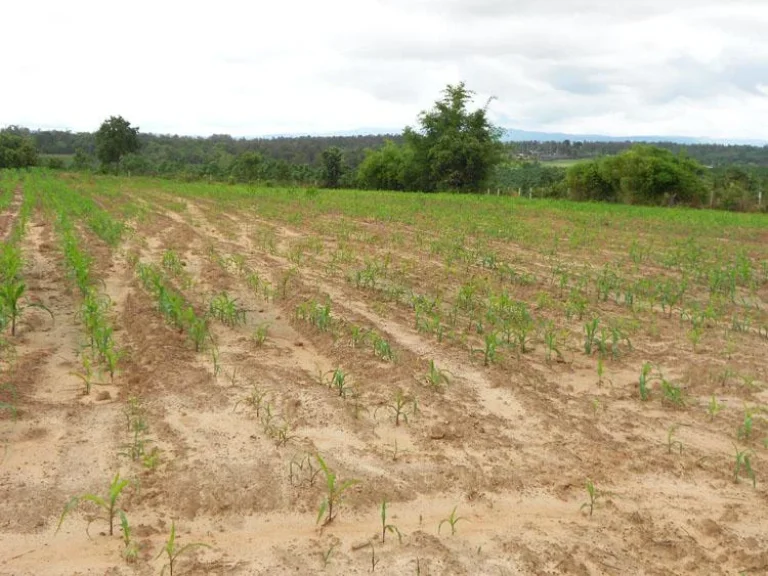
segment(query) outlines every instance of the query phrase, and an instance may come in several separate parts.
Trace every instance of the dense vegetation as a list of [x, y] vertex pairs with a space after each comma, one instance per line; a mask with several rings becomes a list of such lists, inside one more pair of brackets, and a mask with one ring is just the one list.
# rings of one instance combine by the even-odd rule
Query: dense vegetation
[[469, 111], [473, 93], [462, 83], [447, 87], [431, 109], [419, 114], [417, 127], [406, 127], [402, 135], [340, 137], [293, 137], [249, 139], [220, 135], [203, 138], [144, 134], [122, 117], [109, 117], [94, 134], [59, 131], [32, 131], [14, 126], [0, 132], [0, 167], [23, 167], [37, 164], [39, 150], [47, 167], [181, 178], [185, 180], [205, 179], [241, 183], [279, 184], [390, 190], [479, 192], [653, 205], [681, 204], [739, 210], [765, 209], [763, 198], [768, 187], [768, 147], [658, 143], [653, 145], [624, 142], [521, 142], [501, 144], [502, 130], [490, 124], [485, 107]]

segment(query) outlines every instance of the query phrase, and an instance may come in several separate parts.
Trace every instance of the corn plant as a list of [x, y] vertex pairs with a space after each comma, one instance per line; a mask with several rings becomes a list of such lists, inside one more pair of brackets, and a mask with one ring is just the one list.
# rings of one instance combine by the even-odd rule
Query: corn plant
[[597, 506], [599, 501], [603, 496], [602, 492], [597, 489], [592, 481], [593, 480], [588, 479], [586, 483], [586, 492], [589, 500], [581, 505], [580, 510], [587, 509], [589, 510], [589, 516], [592, 517], [594, 510]]
[[740, 450], [734, 444], [735, 452], [734, 482], [739, 484], [742, 469], [752, 481], [754, 488], [756, 485], [756, 476], [751, 464], [751, 459], [754, 455], [754, 453], [751, 449]]
[[341, 368], [336, 368], [335, 370], [329, 373], [331, 377], [328, 384], [329, 388], [335, 388], [340, 397], [346, 397], [350, 390], [346, 375]]
[[652, 365], [648, 362], [643, 364], [639, 380], [639, 391], [641, 400], [646, 401], [650, 399], [651, 391], [650, 387], [651, 383], [651, 379]]
[[662, 377], [661, 380], [662, 402], [677, 407], [681, 407], [685, 406], [685, 399], [683, 391], [681, 387]]
[[336, 474], [328, 467], [325, 461], [320, 454], [316, 454], [316, 458], [326, 482], [326, 494], [319, 507], [316, 523], [320, 523], [323, 519], [323, 526], [330, 524], [334, 519], [341, 503], [344, 493], [353, 486], [360, 482], [353, 479], [342, 482], [339, 481]]
[[59, 521], [56, 532], [58, 532], [66, 516], [79, 505], [81, 501], [87, 501], [93, 503], [104, 512], [104, 519], [109, 523], [109, 535], [113, 536], [114, 519], [121, 509], [117, 508], [117, 501], [126, 487], [130, 484], [130, 480], [121, 479], [118, 472], [113, 479], [109, 487], [108, 494], [106, 498], [90, 493], [74, 497], [66, 504]]
[[255, 344], [260, 347], [264, 345], [268, 336], [269, 324], [263, 323], [258, 326], [255, 330], [252, 336]]
[[18, 279], [8, 279], [0, 287], [0, 310], [10, 318], [12, 336], [16, 336], [16, 330], [17, 322], [24, 310], [31, 308], [36, 308], [44, 310], [50, 315], [52, 320], [54, 320], [53, 312], [43, 304], [38, 302], [31, 302], [26, 298], [22, 301], [26, 290], [26, 286], [24, 282]]
[[133, 563], [136, 562], [139, 556], [139, 548], [137, 543], [132, 540], [132, 533], [126, 514], [121, 510], [118, 511], [120, 519], [124, 546], [123, 555], [124, 559], [129, 563]]
[[455, 535], [457, 530], [456, 529], [458, 522], [462, 520], [467, 520], [463, 517], [456, 515], [457, 507], [456, 505], [452, 510], [448, 517], [440, 521], [438, 528], [438, 534], [440, 534], [443, 525], [448, 524], [451, 529], [451, 535]]
[[754, 407], [752, 409], [745, 406], [744, 413], [744, 418], [742, 423], [737, 430], [737, 436], [740, 440], [747, 441], [751, 439], [754, 426], [754, 416], [758, 409]]
[[680, 455], [682, 455], [683, 449], [683, 444], [681, 441], [674, 438], [675, 434], [677, 430], [680, 426], [679, 424], [674, 424], [668, 428], [667, 433], [667, 446], [668, 452], [670, 455], [675, 448], [679, 449]]
[[177, 277], [182, 274], [184, 270], [184, 265], [178, 253], [173, 250], [165, 250], [162, 256], [162, 267]]
[[227, 326], [234, 327], [240, 324], [245, 324], [246, 320], [246, 313], [244, 309], [238, 305], [236, 299], [230, 297], [225, 291], [214, 296], [209, 303], [209, 315], [217, 319]]
[[399, 426], [401, 419], [407, 424], [409, 415], [414, 416], [418, 411], [418, 404], [416, 398], [404, 394], [402, 390], [398, 390], [395, 395], [394, 399], [388, 403], [379, 406], [374, 412], [374, 418], [379, 409], [384, 408], [392, 411], [394, 418], [395, 426]]
[[483, 356], [483, 362], [484, 366], [488, 366], [496, 362], [497, 358], [497, 349], [500, 342], [496, 332], [490, 332], [484, 335], [484, 348], [476, 348], [471, 350], [472, 353], [481, 353]]
[[163, 566], [161, 572], [161, 576], [165, 574], [167, 568], [169, 572], [169, 576], [173, 576], [174, 572], [174, 567], [179, 557], [184, 554], [196, 548], [212, 548], [208, 544], [202, 543], [192, 543], [181, 546], [176, 546], [176, 533], [175, 522], [172, 521], [171, 531], [167, 540], [156, 558], [158, 559], [165, 554], [168, 563]]
[[384, 545], [387, 532], [389, 532], [397, 535], [399, 542], [403, 543], [402, 542], [402, 535], [399, 529], [395, 525], [387, 523], [387, 502], [385, 497], [382, 502], [380, 509], [381, 527], [382, 527], [381, 534], [381, 541]]
[[444, 385], [448, 385], [450, 381], [447, 375], [446, 371], [439, 369], [435, 364], [434, 360], [430, 360], [429, 369], [425, 377], [428, 385], [436, 389], [440, 389]]
[[374, 334], [372, 337], [373, 351], [377, 357], [384, 361], [394, 361], [394, 354], [388, 341], [378, 335]]
[[714, 394], [710, 398], [709, 404], [708, 402], [707, 412], [710, 418], [710, 421], [713, 421], [715, 417], [724, 407], [724, 405], [718, 402], [718, 401]]
[[592, 355], [594, 344], [599, 344], [599, 340], [597, 337], [597, 331], [599, 323], [599, 318], [595, 317], [584, 326], [585, 334], [584, 350], [586, 355]]

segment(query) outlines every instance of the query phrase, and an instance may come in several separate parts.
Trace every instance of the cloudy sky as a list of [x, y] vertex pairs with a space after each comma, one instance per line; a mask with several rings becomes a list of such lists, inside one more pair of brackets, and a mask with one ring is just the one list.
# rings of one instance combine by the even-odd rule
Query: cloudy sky
[[93, 131], [106, 116], [121, 114], [144, 131], [161, 133], [258, 135], [280, 133], [310, 133], [375, 127], [398, 130], [415, 121], [419, 111], [431, 105], [446, 84], [465, 80], [481, 104], [492, 94], [491, 114], [498, 124], [518, 129], [618, 135], [679, 135], [768, 139], [768, 0], [758, 0], [185, 0], [114, 2], [79, 0], [8, 1], [2, 4], [0, 124]]

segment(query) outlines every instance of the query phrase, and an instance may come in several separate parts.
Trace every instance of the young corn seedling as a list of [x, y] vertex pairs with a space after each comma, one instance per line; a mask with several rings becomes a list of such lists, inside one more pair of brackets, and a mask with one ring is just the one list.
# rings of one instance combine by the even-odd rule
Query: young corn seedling
[[754, 455], [754, 453], [751, 449], [740, 450], [734, 445], [736, 453], [735, 457], [734, 478], [734, 483], [739, 483], [742, 469], [752, 481], [754, 488], [756, 485], [756, 476], [751, 464], [751, 459]]
[[258, 386], [254, 384], [249, 395], [237, 401], [233, 408], [233, 412], [235, 412], [239, 404], [243, 403], [256, 412], [256, 416], [260, 418], [263, 405], [268, 392], [259, 388]]
[[394, 354], [388, 341], [378, 335], [373, 335], [373, 349], [374, 355], [384, 361], [394, 361]]
[[369, 546], [371, 550], [371, 573], [375, 572], [376, 567], [379, 563], [380, 561], [381, 560], [376, 557], [375, 550], [375, 546], [373, 541], [369, 541]]
[[208, 544], [202, 543], [192, 543], [181, 546], [177, 546], [176, 541], [176, 533], [175, 522], [172, 521], [171, 531], [167, 540], [156, 558], [158, 559], [165, 554], [168, 562], [163, 567], [161, 571], [161, 576], [165, 574], [167, 568], [169, 572], [169, 576], [173, 576], [174, 572], [174, 568], [180, 556], [191, 551], [196, 548], [212, 548]]
[[589, 478], [586, 483], [586, 489], [588, 497], [588, 501], [581, 505], [580, 510], [587, 509], [589, 510], [589, 516], [592, 517], [594, 510], [597, 506], [599, 501], [603, 496], [602, 492], [597, 489]]
[[639, 380], [639, 390], [641, 401], [646, 401], [650, 399], [651, 393], [651, 387], [650, 389], [651, 379], [652, 365], [647, 362], [643, 364]]
[[117, 501], [126, 487], [130, 484], [130, 480], [121, 479], [119, 473], [117, 473], [110, 484], [108, 494], [106, 498], [93, 494], [86, 494], [74, 497], [66, 504], [59, 521], [56, 532], [58, 532], [66, 516], [79, 505], [81, 501], [87, 501], [93, 503], [102, 510], [109, 525], [109, 535], [113, 536], [114, 519], [120, 510], [117, 507]]
[[350, 390], [346, 375], [341, 368], [338, 368], [331, 372], [330, 371], [331, 376], [329, 383], [329, 388], [335, 388], [340, 397], [346, 397]]
[[672, 453], [675, 448], [679, 449], [679, 454], [682, 455], [683, 449], [683, 444], [681, 441], [674, 438], [676, 432], [680, 425], [678, 424], [674, 424], [668, 428], [667, 433], [667, 444], [668, 454]]
[[330, 470], [323, 458], [317, 453], [316, 458], [326, 482], [326, 494], [319, 507], [316, 523], [320, 523], [323, 519], [323, 526], [330, 524], [336, 515], [344, 494], [351, 487], [359, 483], [359, 481], [353, 479], [340, 482], [334, 472]]
[[685, 399], [683, 391], [681, 387], [669, 381], [662, 377], [661, 380], [661, 390], [663, 395], [662, 402], [677, 407], [681, 407], [685, 406]]
[[17, 322], [24, 310], [31, 308], [36, 308], [44, 310], [50, 315], [52, 320], [54, 320], [54, 316], [51, 310], [41, 303], [35, 302], [30, 302], [26, 298], [22, 304], [22, 299], [26, 290], [26, 286], [23, 281], [16, 279], [10, 279], [0, 286], [0, 307], [10, 319], [11, 327], [11, 335], [15, 337]]
[[450, 381], [447, 375], [447, 372], [436, 367], [434, 360], [430, 360], [429, 370], [426, 375], [426, 381], [428, 385], [435, 389], [441, 389], [442, 386], [450, 384]]
[[742, 423], [737, 430], [737, 436], [740, 440], [747, 441], [751, 439], [754, 426], [754, 416], [757, 411], [757, 408], [749, 408], [745, 406], [744, 413], [744, 418]]
[[724, 406], [723, 404], [719, 403], [717, 399], [713, 393], [708, 404], [707, 412], [710, 418], [710, 421], [713, 421], [716, 416], [719, 412], [723, 410]]
[[497, 358], [497, 350], [499, 343], [499, 338], [497, 332], [490, 332], [484, 335], [484, 348], [472, 349], [473, 354], [478, 352], [483, 354], [483, 362], [484, 366], [488, 366], [496, 362]]
[[452, 510], [448, 517], [440, 521], [438, 528], [438, 534], [440, 534], [443, 525], [448, 524], [451, 529], [451, 535], [455, 535], [457, 530], [456, 529], [458, 522], [462, 520], [467, 520], [463, 517], [456, 515], [457, 507], [456, 505]]
[[599, 323], [599, 318], [595, 317], [589, 323], [585, 324], [585, 337], [584, 350], [586, 355], [591, 355], [593, 352], [593, 348], [597, 343], [599, 346], [600, 340], [596, 337]]
[[398, 390], [395, 395], [394, 399], [389, 403], [379, 406], [374, 412], [374, 418], [378, 410], [382, 408], [391, 410], [394, 417], [395, 426], [399, 426], [401, 418], [407, 425], [409, 414], [412, 416], [418, 412], [418, 404], [416, 398], [404, 394], [402, 390]]
[[381, 524], [382, 528], [381, 535], [381, 541], [384, 545], [387, 532], [391, 533], [396, 534], [400, 543], [402, 543], [402, 535], [398, 528], [395, 525], [387, 523], [387, 503], [386, 499], [383, 499], [380, 509]]
[[139, 548], [136, 542], [133, 541], [131, 535], [131, 529], [127, 517], [123, 511], [118, 511], [120, 518], [124, 547], [123, 554], [124, 559], [129, 563], [133, 563], [137, 561], [139, 556]]
[[268, 334], [269, 324], [264, 323], [259, 325], [256, 329], [253, 334], [253, 339], [255, 344], [260, 347], [263, 346], [266, 341]]
[[246, 320], [246, 313], [244, 309], [240, 307], [235, 299], [230, 297], [225, 291], [212, 298], [209, 304], [209, 314], [227, 326], [234, 327], [240, 324], [245, 324]]

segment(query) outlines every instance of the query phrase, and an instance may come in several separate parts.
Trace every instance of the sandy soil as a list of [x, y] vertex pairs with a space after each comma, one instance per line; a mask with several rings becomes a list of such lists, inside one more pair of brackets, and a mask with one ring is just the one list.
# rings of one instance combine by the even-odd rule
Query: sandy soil
[[[328, 264], [340, 241], [330, 235], [187, 199], [183, 210], [162, 209], [158, 195], [141, 200], [153, 208], [118, 250], [111, 250], [85, 228], [80, 231], [111, 304], [117, 339], [125, 353], [119, 374], [84, 396], [77, 372], [83, 335], [77, 313], [79, 302], [65, 276], [52, 222], [37, 212], [22, 243], [30, 294], [52, 308], [56, 322], [34, 310], [25, 315], [16, 342], [12, 379], [20, 395], [18, 421], [0, 415], [0, 433], [7, 450], [0, 462], [0, 575], [159, 574], [165, 560], [156, 558], [174, 521], [180, 544], [205, 543], [178, 558], [178, 574], [502, 574], [768, 574], [768, 524], [762, 439], [768, 427], [757, 417], [751, 446], [758, 484], [733, 481], [734, 440], [745, 407], [765, 404], [767, 343], [753, 334], [737, 335], [736, 350], [724, 359], [716, 336], [708, 337], [694, 354], [677, 320], [658, 315], [652, 332], [634, 335], [632, 350], [606, 363], [605, 383], [598, 387], [594, 359], [579, 352], [578, 321], [560, 362], [546, 362], [541, 342], [519, 358], [512, 353], [489, 367], [456, 341], [441, 341], [415, 329], [413, 312], [347, 280]], [[134, 273], [134, 262], [160, 264], [166, 250], [174, 250], [185, 264], [174, 285], [200, 310], [213, 295], [225, 291], [247, 311], [245, 325], [212, 324], [220, 369], [215, 369], [211, 351], [196, 353], [182, 334], [167, 325]], [[95, 509], [83, 504], [56, 530], [63, 507], [71, 496], [91, 492], [103, 495], [116, 472], [133, 481], [118, 503], [128, 516], [139, 551], [135, 562], [124, 561], [120, 529], [110, 538], [104, 520], [88, 521]], [[415, 289], [450, 277], [440, 260], [407, 248], [414, 230], [376, 230], [377, 224], [356, 223], [367, 234], [346, 244], [352, 252], [373, 254], [372, 234], [403, 234], [403, 245], [396, 257]], [[651, 361], [687, 389], [688, 406], [678, 409], [637, 399], [637, 380], [643, 361]], [[358, 480], [345, 494], [335, 521], [324, 527], [315, 522], [325, 482], [310, 470], [319, 452], [342, 480]], [[131, 439], [124, 414], [135, 397], [148, 426], [148, 447], [159, 449], [158, 465], [149, 468], [122, 455]], [[325, 332], [295, 317], [296, 308], [308, 300], [330, 301], [335, 333]], [[396, 360], [382, 361], [368, 344], [355, 345], [349, 336], [352, 325], [377, 333], [391, 344]], [[293, 267], [285, 294], [269, 299], [255, 292], [247, 276], [256, 272], [276, 289]], [[341, 366], [355, 391], [343, 397], [321, 382]], [[398, 392], [418, 402], [407, 406], [408, 421], [395, 424], [390, 405]], [[425, 384], [430, 360], [446, 372], [451, 383], [439, 390]], [[297, 266], [290, 249], [314, 240], [324, 249]], [[752, 387], [714, 377], [725, 367], [753, 376]], [[380, 504], [386, 498], [390, 524], [398, 527], [381, 542]], [[591, 516], [585, 508], [587, 478], [602, 493]], [[706, 402], [715, 393], [726, 408], [712, 420], [706, 413]], [[534, 302], [539, 291], [554, 287], [519, 287], [516, 297]], [[265, 249], [262, 231], [274, 233], [275, 249]], [[446, 520], [455, 508], [459, 520], [454, 535]], [[668, 430], [675, 424], [680, 444], [668, 445]], [[253, 333], [268, 324], [266, 341], [258, 343]], [[506, 246], [507, 255], [526, 252], [520, 246]], [[606, 302], [604, 314], [623, 314]], [[282, 426], [288, 438], [276, 438], [274, 430]]]

